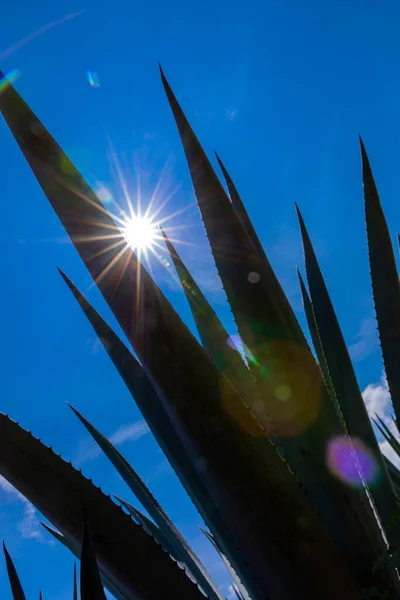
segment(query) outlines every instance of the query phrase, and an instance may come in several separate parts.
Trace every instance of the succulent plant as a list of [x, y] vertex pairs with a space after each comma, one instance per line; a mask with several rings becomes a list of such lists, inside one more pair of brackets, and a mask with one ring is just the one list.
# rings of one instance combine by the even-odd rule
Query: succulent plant
[[[134, 350], [135, 356], [64, 273], [60, 273], [100, 339], [159, 444], [207, 526], [206, 536], [218, 551], [233, 577], [233, 589], [240, 600], [358, 599], [376, 592], [389, 599], [400, 597], [400, 580], [392, 556], [400, 542], [400, 525], [395, 518], [399, 510], [400, 472], [383, 456], [368, 416], [338, 321], [302, 216], [298, 211], [305, 256], [308, 290], [300, 275], [300, 285], [313, 346], [312, 350], [273, 270], [231, 177], [217, 155], [228, 191], [224, 189], [161, 71], [161, 79], [181, 138], [199, 208], [216, 267], [246, 352], [245, 356], [229, 342], [226, 330], [165, 232], [163, 236], [192, 311], [201, 343], [196, 340], [128, 244], [111, 216], [73, 164], [11, 85], [0, 94], [0, 109], [25, 158], [81, 258]], [[56, 529], [45, 524], [47, 530], [81, 560], [81, 598], [104, 598], [103, 584], [119, 600], [169, 598], [221, 598], [220, 591], [170, 518], [132, 467], [110, 442], [74, 408], [75, 413], [149, 514], [149, 518], [125, 500], [118, 499], [129, 514], [51, 450], [1, 413], [0, 474], [27, 497]], [[398, 371], [400, 324], [400, 286], [390, 237], [363, 142], [361, 143], [367, 231], [372, 284], [384, 364], [396, 418], [400, 423], [400, 384]], [[333, 442], [339, 444], [352, 478], [350, 485], [332, 473], [325, 460]], [[10, 557], [6, 556], [14, 598], [24, 598]], [[367, 454], [379, 476], [372, 481], [363, 454]], [[380, 421], [381, 433], [394, 444], [392, 432]], [[373, 569], [378, 559], [384, 567]]]

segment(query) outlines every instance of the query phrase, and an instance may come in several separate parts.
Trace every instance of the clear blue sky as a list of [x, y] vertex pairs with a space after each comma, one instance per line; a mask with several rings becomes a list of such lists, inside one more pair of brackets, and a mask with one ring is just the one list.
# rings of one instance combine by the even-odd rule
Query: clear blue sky
[[[400, 139], [400, 47], [398, 40], [400, 9], [396, 0], [340, 0], [320, 2], [308, 0], [219, 1], [185, 2], [178, 0], [145, 2], [82, 0], [29, 2], [13, 0], [3, 12], [0, 53], [1, 68], [21, 71], [15, 86], [92, 184], [109, 188], [117, 201], [124, 201], [109, 159], [111, 143], [120, 160], [134, 204], [139, 174], [144, 206], [165, 170], [156, 205], [178, 187], [162, 216], [190, 207], [170, 221], [182, 242], [180, 250], [232, 333], [234, 329], [211, 262], [178, 136], [159, 78], [157, 60], [161, 62], [183, 108], [208, 152], [217, 149], [237, 184], [271, 260], [302, 323], [304, 319], [294, 268], [302, 265], [302, 253], [293, 204], [298, 201], [310, 231], [347, 340], [352, 349], [360, 385], [380, 384], [382, 366], [376, 339], [369, 280], [357, 133], [363, 134], [393, 235], [399, 227], [398, 162]], [[107, 491], [132, 498], [105, 459], [95, 454], [87, 436], [65, 403], [69, 400], [104, 433], [121, 442], [121, 448], [226, 590], [228, 579], [198, 528], [200, 521], [149, 434], [141, 435], [140, 414], [55, 268], [60, 265], [113, 324], [106, 306], [94, 289], [85, 270], [27, 166], [4, 122], [0, 119], [0, 145], [2, 161], [0, 259], [3, 292], [0, 297], [2, 321], [2, 389], [0, 408], [80, 467]], [[4, 537], [14, 558], [29, 597], [35, 598], [42, 585], [45, 599], [64, 600], [71, 598], [72, 557], [37, 528], [35, 513], [10, 490], [0, 488], [0, 537]], [[184, 319], [193, 326], [183, 295], [166, 269], [153, 262], [155, 277]], [[84, 13], [58, 24], [24, 44], [17, 44], [44, 26], [84, 9]], [[4, 564], [0, 559], [0, 597], [10, 597]], [[90, 87], [86, 69], [96, 71], [101, 87]]]

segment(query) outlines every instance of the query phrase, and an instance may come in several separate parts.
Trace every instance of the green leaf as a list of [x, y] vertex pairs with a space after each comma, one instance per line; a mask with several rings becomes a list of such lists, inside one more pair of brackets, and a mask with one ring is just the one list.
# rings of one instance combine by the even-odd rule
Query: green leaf
[[[267, 256], [246, 209], [241, 197], [240, 196], [234, 183], [225, 166], [217, 153], [215, 152], [216, 157], [224, 177], [232, 204], [237, 215], [242, 223], [244, 228], [259, 254], [265, 261], [268, 261]], [[278, 285], [280, 283], [276, 280]]]
[[281, 306], [286, 313], [287, 318], [291, 323], [293, 328], [296, 332], [302, 346], [307, 347], [307, 343], [292, 308], [285, 295], [279, 281], [274, 272], [270, 264], [267, 256], [246, 209], [243, 201], [231, 177], [222, 161], [217, 153], [215, 154], [225, 180], [233, 207], [245, 230], [262, 260], [265, 263], [269, 277], [269, 284], [275, 291], [275, 295], [279, 297]]
[[78, 600], [78, 595], [77, 580], [77, 576], [76, 561], [74, 564], [74, 575], [73, 594], [73, 600]]
[[191, 462], [183, 445], [171, 423], [160, 397], [146, 372], [127, 347], [66, 275], [59, 269], [61, 275], [79, 304], [82, 310], [97, 334], [104, 347], [114, 364], [161, 448], [194, 502], [203, 505], [211, 504], [210, 498], [206, 493], [198, 475]]
[[259, 394], [256, 388], [253, 379], [241, 357], [237, 349], [232, 347], [228, 334], [215, 312], [203, 294], [180, 257], [177, 251], [163, 230], [163, 236], [180, 281], [190, 306], [199, 335], [204, 348], [208, 354], [236, 388], [244, 401], [251, 407], [258, 400]]
[[[311, 338], [325, 384], [330, 395], [337, 409], [340, 420], [344, 419], [340, 409], [340, 408], [337, 402], [335, 392], [333, 388], [323, 351], [313, 307], [303, 279], [298, 269], [297, 271], [304, 309]], [[343, 428], [347, 427], [346, 426], [343, 420]]]
[[[115, 228], [115, 223], [75, 168], [11, 85], [0, 94], [0, 108], [37, 178], [85, 264], [123, 329], [157, 391], [170, 420], [203, 484], [205, 494], [195, 505], [254, 599], [285, 600], [294, 594], [301, 600], [313, 594], [327, 599], [353, 598], [355, 586], [339, 552], [312, 509], [305, 494], [265, 436], [264, 432], [232, 386], [199, 345]], [[314, 474], [318, 492], [325, 488], [324, 452], [321, 452], [320, 467], [324, 477]], [[327, 489], [325, 498], [335, 511], [337, 496]], [[302, 398], [310, 403], [310, 394], [315, 388], [307, 388], [302, 391]], [[296, 386], [302, 386], [304, 366], [301, 360], [298, 366], [300, 381]], [[347, 499], [349, 493], [334, 482], [333, 487]], [[305, 530], [296, 529], [298, 518], [308, 524]], [[307, 553], [298, 552], [298, 544], [307, 546]], [[163, 577], [150, 577], [153, 586]], [[320, 422], [316, 421], [311, 433], [317, 432]], [[140, 267], [140, 290], [136, 287]], [[239, 222], [244, 238], [248, 239]]]
[[3, 549], [5, 557], [9, 581], [13, 598], [13, 600], [26, 600], [26, 598], [20, 581], [15, 567], [10, 555], [3, 540]]
[[83, 530], [81, 548], [80, 588], [81, 600], [106, 600], [97, 564], [95, 552], [89, 532], [87, 515], [85, 514], [83, 524]]
[[123, 507], [127, 509], [128, 511], [137, 522], [141, 524], [144, 529], [151, 535], [153, 536], [157, 543], [161, 544], [164, 550], [168, 552], [175, 560], [180, 561], [182, 560], [176, 553], [174, 549], [171, 545], [168, 540], [157, 525], [137, 509], [117, 495], [113, 496], [121, 503]]
[[[290, 311], [285, 307], [287, 300], [277, 286], [269, 264], [260, 256], [233, 208], [200, 144], [173, 93], [163, 73], [161, 73], [163, 85], [176, 122], [188, 164], [197, 201], [217, 268], [241, 337], [257, 361], [253, 369], [261, 390], [262, 403], [253, 413], [278, 446], [282, 446], [289, 465], [295, 472], [310, 499], [341, 551], [353, 573], [362, 581], [370, 573], [373, 560], [384, 548], [383, 540], [367, 496], [335, 480], [326, 467], [325, 458], [327, 445], [331, 439], [344, 433], [343, 424], [338, 418], [336, 406], [331, 402], [318, 367], [298, 324], [290, 318]], [[249, 275], [256, 274], [256, 280]]]
[[385, 370], [396, 419], [400, 421], [400, 372], [399, 368], [400, 358], [400, 288], [399, 277], [389, 231], [384, 215], [364, 144], [360, 137], [365, 204], [365, 211], [370, 267], [373, 295], [383, 358]]
[[232, 566], [227, 557], [217, 543], [213, 535], [201, 527], [200, 529], [211, 543], [220, 556], [232, 578], [234, 586], [235, 593], [239, 596], [240, 600], [251, 600], [251, 599], [246, 589], [242, 583], [238, 575]]
[[174, 551], [174, 556], [178, 555], [180, 560], [185, 564], [199, 585], [210, 599], [218, 600], [222, 598], [205, 569], [198, 558], [187, 544], [183, 537], [137, 473], [115, 447], [74, 407], [70, 406], [73, 411], [116, 469], [125, 482], [154, 521]]
[[388, 427], [378, 415], [375, 415], [376, 419], [374, 421], [376, 425], [382, 434], [396, 453], [396, 454], [400, 456], [400, 443], [395, 437]]
[[[384, 524], [397, 506], [396, 495], [374, 432], [357, 380], [344, 338], [321, 271], [309, 236], [299, 209], [296, 205], [303, 242], [307, 276], [311, 299], [311, 308], [315, 321], [314, 329], [310, 330], [323, 373], [333, 397], [333, 401], [338, 410], [339, 417], [344, 419], [345, 424], [351, 437], [360, 439], [372, 454], [378, 471], [378, 476], [375, 482], [369, 483], [369, 488]], [[397, 543], [397, 532], [392, 531], [389, 535], [396, 538], [390, 541]]]
[[[67, 538], [60, 533], [55, 529], [43, 522], [39, 522], [47, 532], [71, 552], [80, 560], [81, 545], [75, 541], [71, 544]], [[117, 600], [128, 600], [129, 595], [124, 595], [119, 591], [108, 577], [102, 565], [100, 563], [100, 573], [103, 584], [115, 598]], [[76, 563], [74, 567], [74, 600], [78, 600], [78, 590], [76, 574]], [[76, 592], [76, 599], [75, 597]]]
[[90, 518], [92, 535], [96, 541], [96, 556], [117, 590], [129, 600], [144, 595], [155, 599], [163, 596], [165, 589], [169, 589], [173, 598], [200, 600], [201, 593], [154, 540], [118, 506], [89, 480], [18, 425], [0, 412], [1, 443], [0, 448], [0, 474], [35, 506], [66, 538], [68, 542], [80, 553], [83, 518], [85, 509]]

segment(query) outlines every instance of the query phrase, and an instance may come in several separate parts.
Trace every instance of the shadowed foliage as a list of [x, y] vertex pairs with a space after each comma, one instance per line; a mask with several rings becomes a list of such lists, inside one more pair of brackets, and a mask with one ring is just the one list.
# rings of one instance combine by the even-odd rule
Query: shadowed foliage
[[[153, 540], [147, 533], [86, 478], [39, 441], [5, 416], [0, 413], [0, 426], [2, 434], [2, 442], [0, 446], [0, 471], [7, 480], [36, 506], [41, 513], [64, 535], [70, 545], [80, 550], [84, 510], [90, 515], [97, 559], [102, 568], [115, 587], [126, 600], [132, 600], [138, 596], [156, 597], [167, 588], [178, 598], [201, 598], [199, 591], [161, 548]], [[157, 578], [149, 575], [157, 571]]]
[[215, 600], [220, 600], [221, 596], [199, 559], [188, 545], [176, 527], [139, 476], [115, 447], [71, 405], [72, 410], [108, 458], [134, 494], [152, 518], [174, 551], [174, 556], [178, 556], [210, 599]]
[[[373, 589], [393, 600], [399, 596], [400, 586], [392, 549], [388, 553], [380, 521], [386, 525], [399, 508], [394, 486], [400, 484], [400, 473], [383, 459], [370, 422], [343, 337], [303, 221], [299, 212], [310, 296], [299, 274], [306, 316], [317, 359], [313, 355], [291, 307], [275, 275], [231, 177], [217, 155], [229, 192], [229, 199], [162, 72], [161, 79], [177, 125], [212, 254], [244, 347], [246, 360], [228, 343], [228, 334], [165, 233], [164, 238], [193, 314], [202, 344], [196, 340], [137, 257], [106, 208], [36, 116], [10, 84], [0, 93], [0, 109], [38, 182], [133, 349], [127, 347], [61, 270], [61, 275], [99, 337], [146, 421], [211, 533], [204, 532], [225, 563], [233, 579], [232, 590], [240, 600], [358, 600]], [[222, 595], [179, 531], [128, 461], [77, 410], [73, 410], [149, 514], [150, 519], [124, 499], [118, 499], [129, 515], [62, 459], [1, 413], [0, 472], [58, 529], [45, 525], [47, 531], [81, 560], [81, 600], [105, 600], [104, 585], [120, 600], [200, 599], [222, 600]], [[395, 409], [400, 385], [395, 367], [400, 330], [400, 288], [390, 239], [365, 151], [362, 145], [364, 186], [372, 282], [385, 366]], [[354, 470], [354, 482], [347, 486], [326, 461], [331, 442], [340, 439], [348, 444], [347, 464]], [[355, 451], [357, 437], [373, 455], [380, 472], [378, 484], [367, 486]], [[392, 445], [399, 442], [381, 419], [377, 427]], [[399, 530], [388, 526], [386, 533], [394, 546]], [[74, 570], [74, 599], [78, 595]], [[374, 569], [378, 559], [385, 568]]]
[[400, 371], [398, 366], [400, 359], [400, 288], [399, 277], [389, 231], [384, 215], [368, 158], [363, 142], [360, 137], [365, 204], [365, 211], [370, 267], [373, 295], [385, 370], [396, 419], [400, 421]]
[[86, 511], [85, 512], [83, 523], [83, 530], [81, 548], [80, 565], [80, 584], [81, 600], [106, 600], [96, 560], [95, 554], [90, 537]]
[[191, 310], [201, 341], [206, 352], [236, 388], [247, 405], [252, 407], [259, 397], [252, 375], [247, 368], [236, 347], [211, 306], [203, 294], [183, 262], [177, 251], [163, 230], [164, 240], [166, 244]]
[[[311, 307], [315, 320], [316, 329], [310, 329], [324, 376], [340, 414], [343, 418], [350, 435], [362, 441], [368, 449], [372, 451], [379, 471], [379, 480], [369, 488], [382, 519], [385, 524], [397, 506], [395, 492], [369, 418], [343, 336], [310, 239], [300, 212], [296, 205], [304, 247], [306, 269], [311, 299]], [[398, 530], [390, 530], [389, 534], [395, 539], [391, 540], [397, 543], [399, 534]], [[306, 313], [311, 312], [308, 305]]]
[[4, 542], [3, 543], [3, 549], [5, 557], [8, 576], [10, 584], [13, 600], [26, 600], [26, 598], [14, 564]]

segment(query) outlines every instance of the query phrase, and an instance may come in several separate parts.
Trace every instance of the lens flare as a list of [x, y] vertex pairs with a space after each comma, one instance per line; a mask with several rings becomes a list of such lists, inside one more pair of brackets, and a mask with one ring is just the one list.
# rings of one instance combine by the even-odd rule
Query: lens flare
[[255, 284], [259, 282], [261, 278], [258, 272], [250, 272], [248, 276], [248, 279], [249, 283]]
[[0, 93], [2, 92], [9, 87], [9, 85], [13, 83], [17, 80], [20, 75], [20, 73], [19, 69], [14, 69], [5, 73], [0, 79]]
[[228, 336], [227, 340], [227, 344], [233, 349], [238, 351], [242, 356], [244, 358], [254, 364], [257, 364], [257, 362], [249, 348], [245, 345], [240, 336], [236, 334], [237, 335]]
[[133, 250], [140, 252], [151, 249], [156, 240], [157, 234], [156, 226], [150, 219], [145, 216], [133, 215], [126, 223], [123, 229], [123, 234], [127, 242]]
[[98, 75], [95, 71], [87, 70], [87, 74], [89, 83], [91, 87], [95, 87], [96, 88], [100, 87], [100, 84]]
[[[329, 441], [327, 452], [327, 464], [330, 471], [339, 479], [352, 486], [357, 487], [362, 485], [359, 469], [360, 467], [363, 477], [367, 483], [372, 483], [375, 479], [378, 473], [377, 464], [370, 450], [359, 440], [355, 438], [351, 440], [344, 436], [338, 436]], [[357, 465], [356, 457], [358, 460], [359, 465]]]

